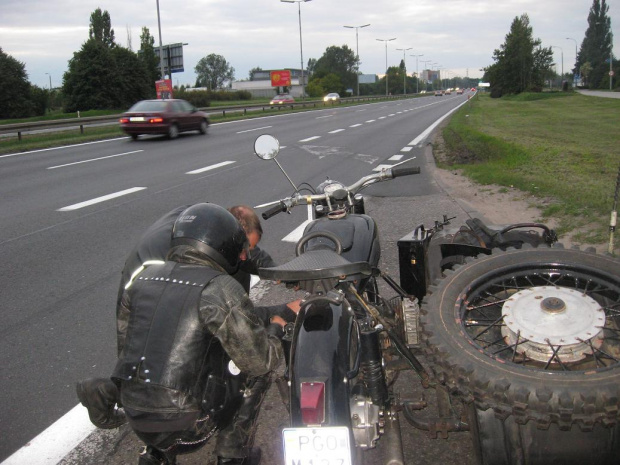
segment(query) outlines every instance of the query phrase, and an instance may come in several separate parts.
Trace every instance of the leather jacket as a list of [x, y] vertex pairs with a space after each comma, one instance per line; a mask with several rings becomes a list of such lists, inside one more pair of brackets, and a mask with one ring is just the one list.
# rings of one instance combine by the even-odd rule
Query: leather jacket
[[[212, 344], [219, 344], [242, 373], [252, 376], [262, 375], [276, 368], [282, 359], [282, 350], [279, 338], [282, 334], [282, 327], [259, 319], [247, 294], [237, 281], [227, 274], [215, 262], [197, 257], [191, 247], [180, 246], [172, 249], [165, 264], [148, 266], [123, 294], [117, 317], [119, 341], [119, 360], [112, 376], [121, 385], [121, 401], [127, 412], [157, 413], [164, 422], [169, 420], [173, 423], [180, 413], [189, 421], [194, 421], [205, 412], [205, 402], [212, 405], [214, 396], [206, 381], [210, 375], [220, 375], [214, 367], [209, 351]], [[165, 280], [185, 280], [187, 276], [198, 276], [197, 285], [169, 285]], [[144, 359], [141, 351], [148, 352]], [[146, 342], [151, 336], [150, 347]]]

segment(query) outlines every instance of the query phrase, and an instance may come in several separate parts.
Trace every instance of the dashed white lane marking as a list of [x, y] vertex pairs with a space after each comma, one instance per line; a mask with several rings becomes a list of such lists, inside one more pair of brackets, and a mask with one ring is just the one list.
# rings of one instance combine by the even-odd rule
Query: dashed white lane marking
[[61, 165], [52, 166], [47, 168], [48, 170], [60, 168], [75, 165], [97, 161], [105, 159], [118, 157], [127, 155], [137, 153], [143, 152], [143, 149], [134, 151], [118, 154], [91, 159], [74, 162]]
[[283, 238], [282, 241], [288, 242], [297, 243], [302, 236], [306, 226], [311, 220], [305, 220], [305, 221]]
[[2, 462], [2, 465], [49, 465], [56, 464], [96, 429], [89, 419], [86, 408], [79, 404], [71, 410], [22, 448]]
[[401, 149], [401, 152], [408, 152], [412, 150], [412, 147], [410, 146], [406, 146]]
[[335, 115], [323, 115], [325, 116], [321, 116], [314, 118], [317, 119], [321, 119], [333, 117]]
[[393, 113], [391, 114], [389, 114], [388, 117], [391, 117], [396, 115]]
[[384, 169], [388, 169], [392, 167], [394, 165], [383, 164], [379, 164], [381, 165], [377, 165], [374, 169], [373, 167], [373, 171], [380, 171]]
[[106, 195], [97, 198], [82, 202], [58, 209], [57, 211], [71, 211], [79, 209], [95, 204], [99, 203], [119, 197], [143, 190], [148, 188], [144, 187], [136, 187]]
[[361, 123], [357, 123], [359, 124], [355, 124], [348, 127], [353, 128], [358, 127], [363, 125]]
[[405, 155], [394, 155], [387, 160], [392, 161], [397, 161], [401, 160], [404, 156]]
[[382, 116], [377, 119], [385, 119], [386, 117], [387, 116]]
[[367, 120], [366, 123], [371, 123], [377, 121], [373, 119], [370, 120]]
[[337, 130], [330, 131], [327, 133], [332, 134], [340, 132], [345, 131], [345, 129], [335, 129]]
[[308, 138], [300, 140], [298, 141], [300, 142], [306, 142], [318, 139], [322, 136], [313, 136]]
[[270, 128], [273, 126], [264, 126], [266, 127], [255, 128], [241, 131], [238, 131], [235, 133], [239, 134], [256, 131]]
[[191, 171], [190, 171], [185, 174], [197, 174], [212, 170], [220, 167], [235, 163], [234, 161], [227, 161], [223, 162], [212, 165], [198, 169]]

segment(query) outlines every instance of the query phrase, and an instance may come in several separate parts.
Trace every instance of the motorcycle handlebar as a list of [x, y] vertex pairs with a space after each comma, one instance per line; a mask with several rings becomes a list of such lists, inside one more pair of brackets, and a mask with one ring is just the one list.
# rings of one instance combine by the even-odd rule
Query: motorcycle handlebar
[[416, 174], [420, 174], [421, 170], [419, 166], [414, 167], [394, 168], [392, 170], [392, 174], [393, 178], [395, 178], [401, 176], [406, 176]]
[[262, 215], [263, 219], [267, 220], [272, 217], [279, 213], [280, 213], [286, 210], [286, 207], [283, 202], [279, 202], [277, 205], [262, 213]]

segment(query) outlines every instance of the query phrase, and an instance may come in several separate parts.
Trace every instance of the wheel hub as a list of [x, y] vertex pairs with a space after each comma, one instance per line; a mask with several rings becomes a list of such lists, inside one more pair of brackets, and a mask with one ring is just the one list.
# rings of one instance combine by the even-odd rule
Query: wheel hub
[[503, 320], [505, 324], [502, 328], [502, 334], [508, 345], [516, 346], [516, 352], [537, 361], [557, 363], [559, 359], [563, 362], [575, 362], [581, 360], [601, 346], [603, 341], [603, 328], [605, 324], [605, 312], [595, 300], [581, 292], [570, 288], [550, 286], [540, 286], [521, 290], [512, 295], [503, 305], [502, 310]]

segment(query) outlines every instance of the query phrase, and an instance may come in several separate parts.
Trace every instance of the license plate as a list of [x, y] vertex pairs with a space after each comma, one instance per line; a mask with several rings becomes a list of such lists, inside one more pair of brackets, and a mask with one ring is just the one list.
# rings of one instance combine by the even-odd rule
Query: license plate
[[324, 427], [320, 428], [287, 428], [283, 430], [285, 465], [351, 465], [350, 436], [348, 428], [344, 427]]
[[145, 118], [143, 117], [131, 117], [129, 118], [130, 122], [144, 122], [145, 120]]

